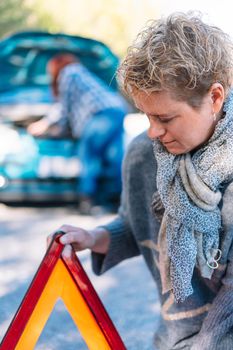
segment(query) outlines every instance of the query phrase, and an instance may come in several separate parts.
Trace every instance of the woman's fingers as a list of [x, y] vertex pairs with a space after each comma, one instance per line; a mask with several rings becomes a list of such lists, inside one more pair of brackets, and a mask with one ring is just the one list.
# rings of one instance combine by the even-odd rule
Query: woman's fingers
[[72, 249], [71, 245], [65, 245], [64, 250], [63, 248], [62, 254], [63, 258], [70, 259], [71, 259], [72, 253]]
[[59, 229], [55, 231], [48, 235], [46, 239], [47, 241], [47, 248], [51, 243], [55, 234], [59, 232], [63, 232], [65, 233], [67, 232], [73, 228], [75, 227], [68, 225], [62, 225]]
[[[69, 225], [63, 225], [55, 232], [62, 231], [65, 233], [59, 238], [60, 242], [64, 245], [71, 245], [72, 243], [73, 248], [77, 251], [82, 250], [88, 248], [92, 248], [95, 242], [94, 236], [92, 235], [87, 231], [81, 228], [76, 227]], [[55, 233], [51, 234], [47, 237], [47, 242], [48, 246], [50, 244], [54, 234]]]
[[85, 238], [85, 236], [83, 230], [77, 228], [74, 232], [74, 230], [68, 232], [60, 237], [60, 242], [65, 245], [66, 244], [76, 243], [80, 244]]
[[52, 241], [54, 233], [53, 234], [49, 234], [51, 235], [47, 236], [46, 240], [47, 242], [47, 248], [48, 248]]

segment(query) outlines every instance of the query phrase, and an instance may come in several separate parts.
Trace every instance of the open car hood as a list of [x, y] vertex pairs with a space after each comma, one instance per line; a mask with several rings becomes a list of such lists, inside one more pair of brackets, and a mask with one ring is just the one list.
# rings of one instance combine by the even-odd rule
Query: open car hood
[[0, 118], [6, 117], [14, 120], [14, 114], [20, 115], [18, 106], [26, 104], [30, 106], [37, 105], [42, 105], [47, 106], [53, 102], [53, 97], [50, 90], [50, 78], [46, 70], [47, 63], [50, 58], [57, 54], [65, 52], [75, 54], [85, 66], [103, 80], [113, 89], [117, 89], [115, 74], [119, 61], [117, 56], [103, 43], [92, 39], [63, 34], [54, 34], [38, 31], [26, 31], [17, 33], [1, 41], [0, 42], [0, 69], [1, 73], [0, 88]]

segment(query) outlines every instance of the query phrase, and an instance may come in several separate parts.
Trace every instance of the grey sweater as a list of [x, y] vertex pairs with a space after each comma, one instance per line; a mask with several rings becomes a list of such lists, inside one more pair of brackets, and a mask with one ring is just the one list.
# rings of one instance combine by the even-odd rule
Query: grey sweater
[[158, 288], [161, 305], [161, 317], [160, 324], [154, 338], [154, 342], [157, 349], [162, 350], [233, 350], [233, 248], [231, 248], [233, 239], [233, 183], [224, 184], [223, 190], [223, 199], [220, 205], [222, 217], [222, 229], [220, 233], [220, 238], [222, 254], [219, 267], [213, 274], [211, 280], [201, 277], [199, 270], [195, 268], [192, 280], [194, 293], [182, 303], [176, 303], [171, 292], [162, 295], [161, 282], [161, 272], [158, 267], [158, 261], [161, 251], [158, 242], [158, 235], [162, 211], [158, 208], [157, 215], [153, 214], [151, 208], [152, 196], [156, 191], [156, 165], [151, 142], [144, 132], [133, 140], [126, 155], [123, 166], [123, 190], [120, 208], [116, 219], [104, 227], [110, 232], [111, 238], [110, 248], [107, 255], [92, 253], [92, 264], [94, 272], [99, 275], [125, 259], [142, 254]]

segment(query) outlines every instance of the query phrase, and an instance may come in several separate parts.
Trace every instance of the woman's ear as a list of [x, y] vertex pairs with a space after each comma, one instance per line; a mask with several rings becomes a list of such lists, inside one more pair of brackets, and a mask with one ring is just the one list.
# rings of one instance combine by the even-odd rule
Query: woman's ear
[[209, 91], [211, 98], [211, 102], [213, 106], [213, 113], [217, 114], [220, 112], [224, 102], [225, 98], [225, 91], [221, 83], [215, 82], [211, 87]]

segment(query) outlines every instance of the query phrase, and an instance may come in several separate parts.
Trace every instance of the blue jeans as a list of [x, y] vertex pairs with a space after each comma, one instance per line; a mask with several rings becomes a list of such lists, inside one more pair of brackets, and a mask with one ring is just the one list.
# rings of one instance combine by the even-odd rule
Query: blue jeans
[[93, 116], [88, 122], [79, 141], [78, 148], [79, 148], [78, 153], [82, 168], [78, 188], [78, 192], [82, 195], [92, 197], [94, 197], [98, 191], [98, 184], [100, 179], [103, 178], [103, 182], [110, 185], [106, 186], [104, 195], [107, 197], [108, 194], [120, 193], [121, 189], [121, 167], [123, 155], [123, 123], [125, 112], [120, 110], [109, 109]]

